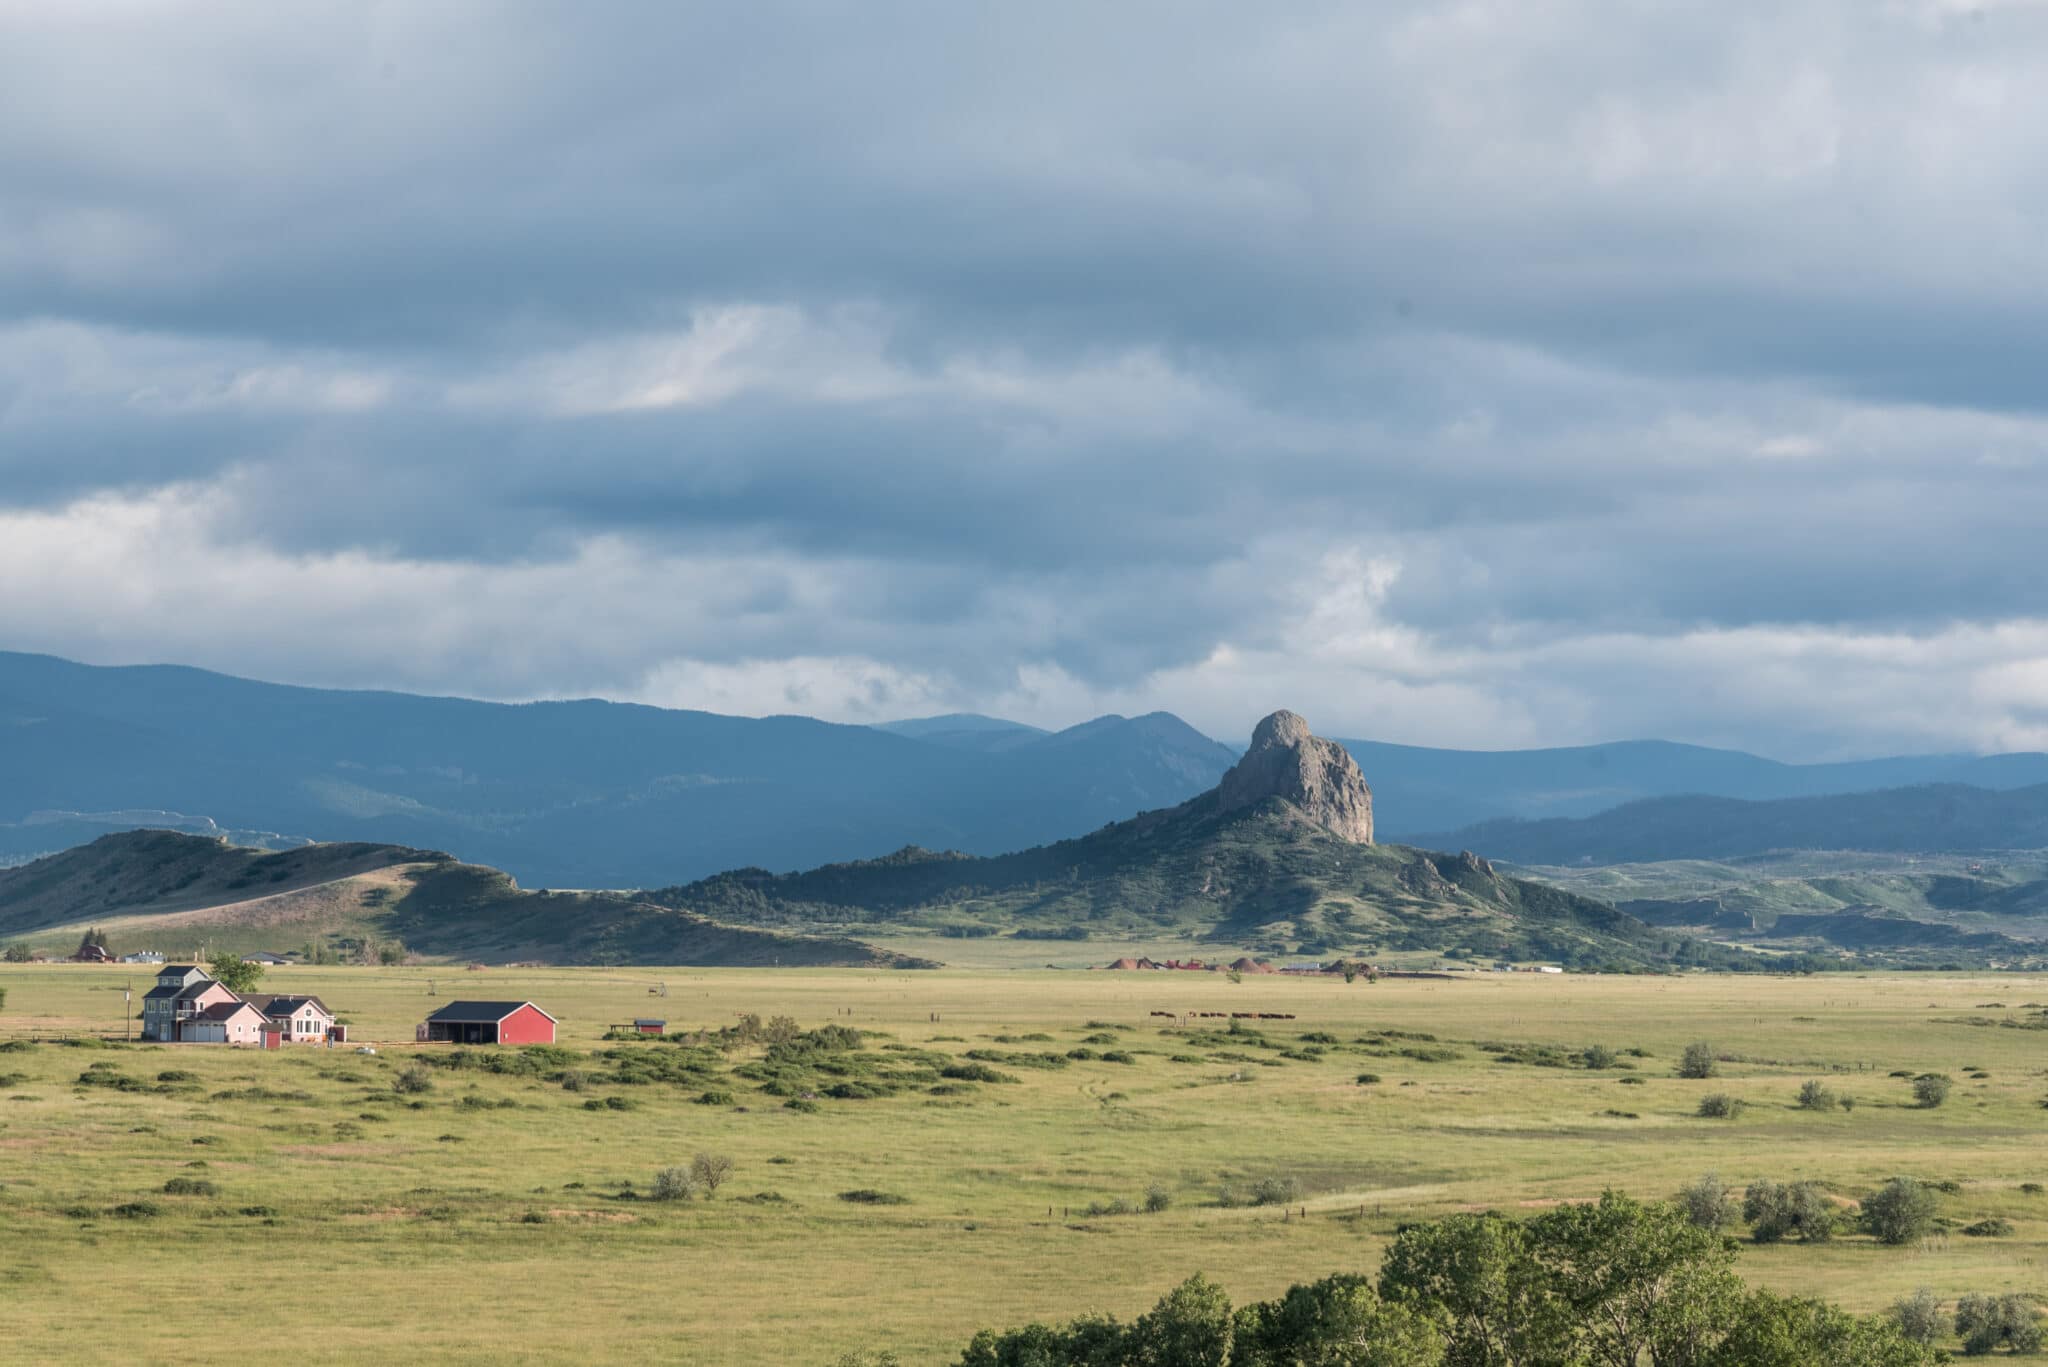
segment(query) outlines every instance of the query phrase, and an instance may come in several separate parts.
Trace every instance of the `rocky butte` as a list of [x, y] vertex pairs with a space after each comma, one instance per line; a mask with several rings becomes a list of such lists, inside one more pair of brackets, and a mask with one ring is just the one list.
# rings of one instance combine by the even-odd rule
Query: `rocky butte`
[[1341, 745], [1312, 735], [1304, 718], [1283, 709], [1268, 716], [1257, 725], [1248, 751], [1224, 776], [1216, 791], [1219, 810], [1226, 812], [1247, 808], [1270, 798], [1282, 798], [1328, 832], [1355, 843], [1373, 844], [1372, 792], [1357, 764]]

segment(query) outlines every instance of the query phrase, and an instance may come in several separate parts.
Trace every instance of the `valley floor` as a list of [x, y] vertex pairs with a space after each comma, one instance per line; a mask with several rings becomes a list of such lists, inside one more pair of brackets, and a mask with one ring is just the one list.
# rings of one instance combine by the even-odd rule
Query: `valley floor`
[[[1956, 1231], [1901, 1249], [1853, 1235], [1822, 1245], [1745, 1246], [1737, 1269], [1752, 1282], [1873, 1311], [1915, 1288], [2048, 1294], [2048, 1197], [2019, 1187], [2048, 1180], [2048, 1032], [1997, 1025], [2041, 1018], [2048, 978], [1907, 975], [1823, 978], [1498, 976], [1384, 983], [1040, 971], [277, 969], [264, 990], [316, 992], [380, 1053], [6, 1043], [121, 1031], [125, 968], [0, 966], [0, 1283], [9, 1361], [95, 1362], [113, 1359], [489, 1362], [589, 1360], [735, 1364], [825, 1363], [854, 1348], [892, 1349], [913, 1365], [951, 1362], [974, 1329], [1098, 1310], [1133, 1316], [1190, 1273], [1205, 1271], [1241, 1303], [1335, 1271], [1369, 1269], [1399, 1223], [1467, 1208], [1526, 1210], [1615, 1188], [1653, 1198], [1710, 1169], [1728, 1181], [1822, 1179], [1846, 1201], [1899, 1173], [1956, 1184], [1941, 1206]], [[659, 1015], [675, 1030], [730, 1026], [742, 1012], [877, 1032], [907, 1060], [995, 1051], [1008, 1082], [945, 1083], [792, 1111], [748, 1080], [625, 1082], [618, 1061], [583, 1057], [588, 1083], [432, 1067], [428, 1092], [398, 1094], [392, 1081], [417, 1060], [413, 1024], [452, 997], [532, 998], [562, 1018], [564, 1046], [662, 1057], [675, 1043], [601, 1043], [606, 1026]], [[711, 1201], [646, 1201], [655, 1171], [702, 1151], [732, 1155], [736, 1173]], [[1268, 1012], [1264, 1042], [1189, 1032], [1156, 1012]], [[1597, 1044], [1645, 1053], [1604, 1071], [1516, 1062]], [[1294, 1182], [1301, 1194], [1286, 1209], [1218, 1204], [1263, 1179]], [[1725, 1057], [1718, 1080], [1676, 1079], [1679, 1052], [1702, 1039]], [[1854, 1110], [1798, 1111], [1792, 1099], [1810, 1077], [1857, 1101]], [[1156, 1183], [1173, 1199], [1159, 1214], [1084, 1214], [1090, 1204], [1138, 1200]], [[1914, 1108], [1906, 1073], [1955, 1077], [1946, 1106]], [[1699, 1097], [1719, 1090], [1752, 1103], [1732, 1121], [1695, 1118]], [[2012, 1221], [2010, 1236], [1974, 1239], [1958, 1231], [1990, 1215]], [[1097, 1056], [1034, 1067], [1015, 1059], [1078, 1049]], [[848, 1202], [857, 1190], [904, 1198], [901, 1205]], [[178, 1178], [213, 1190], [167, 1195]]]

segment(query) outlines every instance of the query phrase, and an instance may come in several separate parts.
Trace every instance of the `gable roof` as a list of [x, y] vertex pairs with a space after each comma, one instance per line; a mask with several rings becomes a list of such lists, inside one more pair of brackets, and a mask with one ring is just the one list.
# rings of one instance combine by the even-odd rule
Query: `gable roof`
[[213, 1021], [226, 1021], [245, 1010], [255, 1011], [256, 1015], [262, 1014], [245, 1001], [237, 999], [225, 1002], [213, 1003], [196, 1014], [195, 1018]]
[[559, 1020], [530, 1001], [464, 1001], [452, 1001], [429, 1015], [426, 1019], [433, 1022], [454, 1023], [494, 1023], [500, 1021], [524, 1007], [530, 1007], [557, 1024]]
[[335, 1014], [317, 996], [308, 994], [252, 994], [244, 994], [242, 999], [268, 1016], [274, 1018], [294, 1015], [303, 1006], [308, 1003], [315, 1005], [321, 1012], [331, 1018]]

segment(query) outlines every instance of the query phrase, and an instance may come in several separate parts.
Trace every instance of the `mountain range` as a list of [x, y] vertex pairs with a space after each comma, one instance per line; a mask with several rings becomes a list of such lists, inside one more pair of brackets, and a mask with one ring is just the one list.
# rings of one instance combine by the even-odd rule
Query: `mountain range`
[[1525, 865], [1621, 864], [1690, 859], [1720, 859], [1788, 850], [1853, 850], [1876, 853], [2009, 851], [2048, 848], [2048, 784], [1998, 791], [1958, 784], [1932, 784], [1864, 793], [1758, 801], [1692, 796], [1635, 801], [1590, 817], [1491, 821], [1434, 837], [1437, 842], [1484, 848], [1491, 856]]
[[[1101, 718], [1057, 732], [967, 713], [861, 727], [794, 717], [746, 718], [589, 700], [516, 704], [267, 684], [173, 666], [102, 667], [0, 651], [0, 862], [66, 849], [110, 831], [153, 826], [278, 848], [310, 842], [361, 841], [450, 851], [539, 887], [618, 888], [673, 886], [741, 865], [786, 870], [854, 860], [906, 844], [985, 856], [1041, 846], [1189, 800], [1218, 784], [1238, 753], [1167, 713]], [[1924, 756], [1817, 765], [1789, 765], [1737, 752], [1653, 741], [1509, 752], [1443, 750], [1343, 739], [1374, 785], [1380, 836], [1534, 862], [1581, 858], [1586, 830], [1542, 823], [1594, 815], [1642, 799], [1706, 796], [1755, 802], [1940, 783], [1964, 787], [1950, 808], [1992, 814], [1998, 804], [1972, 797], [2048, 783], [2048, 755]], [[1668, 840], [1600, 844], [1600, 850], [1722, 855], [1692, 837], [1723, 828], [1682, 804], [1661, 809]], [[1839, 849], [1869, 828], [1856, 805], [1803, 809], [1800, 840]], [[1982, 843], [1996, 833], [1935, 822], [1898, 838]], [[1777, 849], [1782, 834], [1754, 821], [1739, 838]]]

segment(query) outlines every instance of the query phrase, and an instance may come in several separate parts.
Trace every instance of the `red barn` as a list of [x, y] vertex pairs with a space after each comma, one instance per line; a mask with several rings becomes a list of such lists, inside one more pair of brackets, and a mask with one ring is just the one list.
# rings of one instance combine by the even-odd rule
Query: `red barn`
[[472, 1044], [554, 1044], [557, 1019], [531, 1002], [493, 1001], [454, 1001], [431, 1014], [419, 1029], [418, 1037], [421, 1041]]

